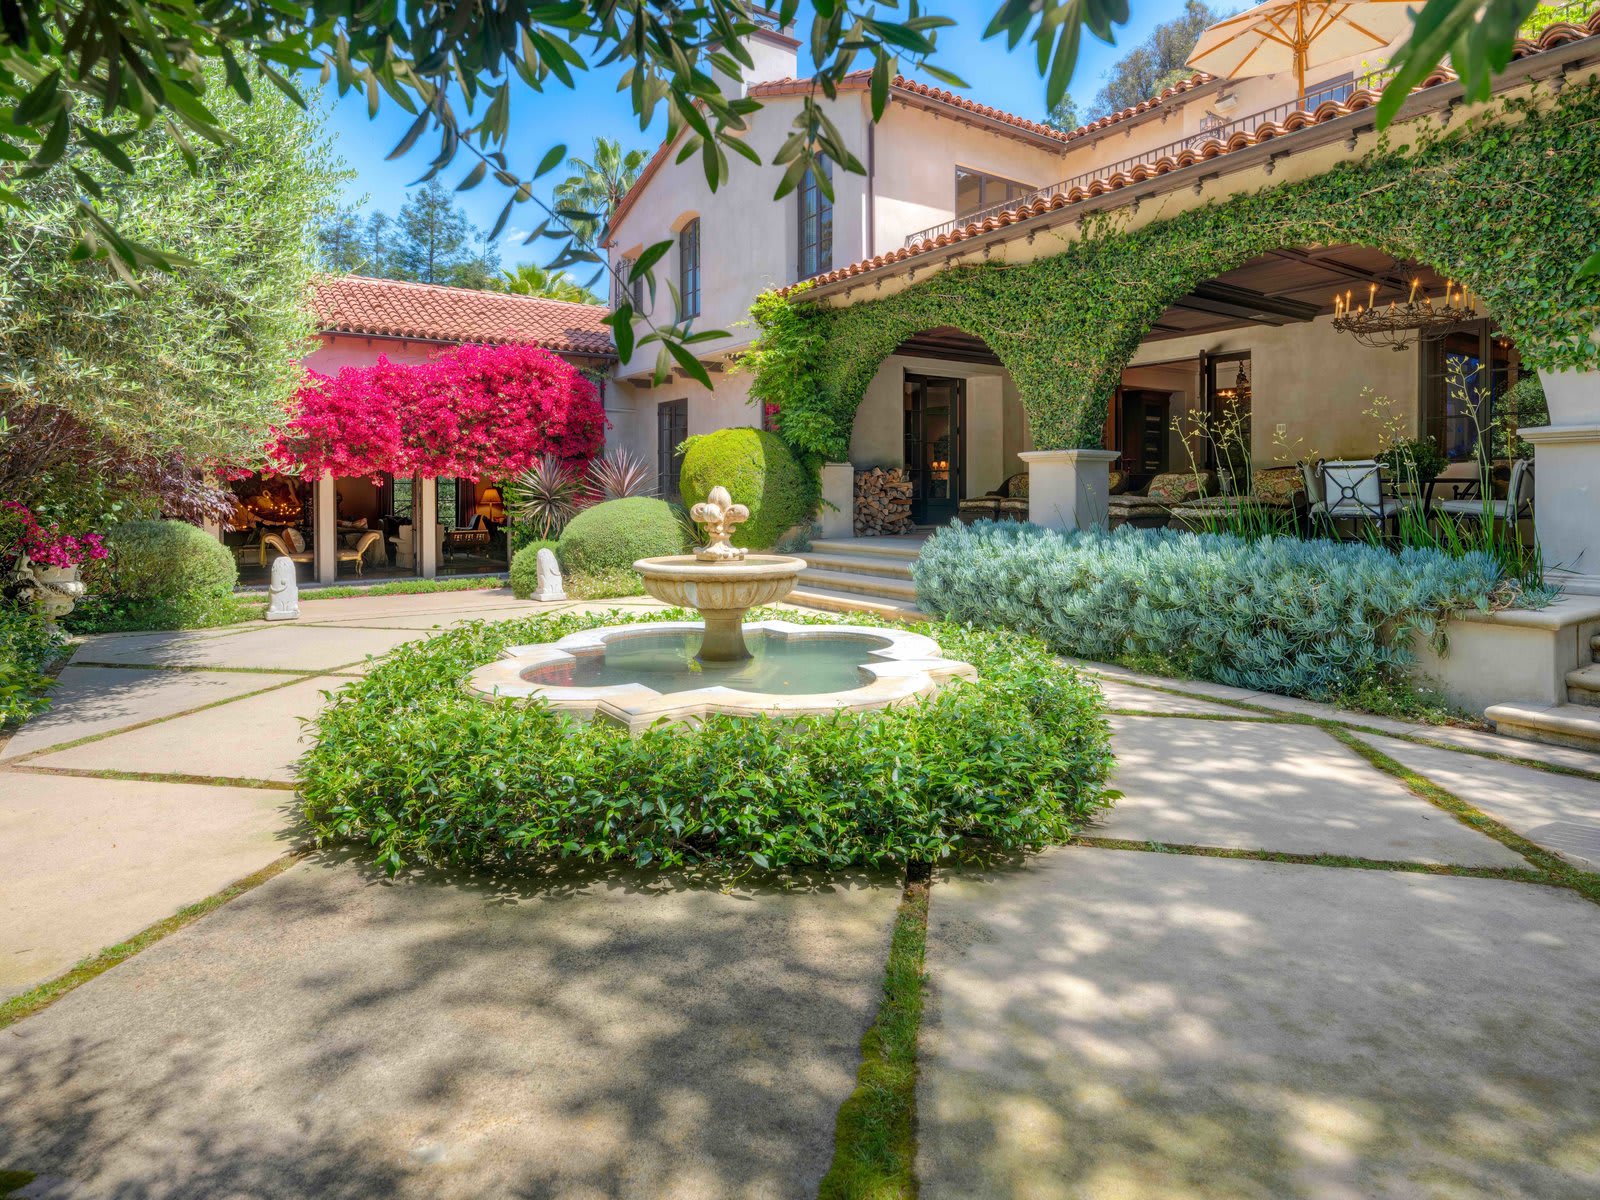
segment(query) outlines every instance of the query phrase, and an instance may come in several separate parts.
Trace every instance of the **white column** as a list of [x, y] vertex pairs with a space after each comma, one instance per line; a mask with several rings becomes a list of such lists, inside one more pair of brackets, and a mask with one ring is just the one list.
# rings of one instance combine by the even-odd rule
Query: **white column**
[[1600, 595], [1600, 371], [1540, 372], [1552, 421], [1548, 426], [1520, 430], [1520, 435], [1535, 446], [1535, 528], [1548, 580], [1574, 594]]
[[850, 462], [824, 464], [821, 473], [821, 492], [823, 503], [820, 518], [823, 539], [853, 537], [854, 467]]
[[1121, 456], [1115, 451], [1072, 449], [1068, 450], [1037, 450], [1020, 453], [1019, 457], [1027, 464], [1029, 477], [1029, 520], [1035, 524], [1058, 530], [1103, 528], [1107, 525], [1110, 464]]
[[337, 505], [335, 481], [331, 473], [325, 473], [315, 481], [313, 546], [315, 575], [318, 583], [331, 584], [337, 581]]
[[418, 477], [413, 484], [413, 527], [416, 538], [416, 561], [419, 575], [424, 578], [435, 578], [438, 566], [438, 549], [436, 528], [438, 517], [437, 492], [437, 480], [432, 477]]

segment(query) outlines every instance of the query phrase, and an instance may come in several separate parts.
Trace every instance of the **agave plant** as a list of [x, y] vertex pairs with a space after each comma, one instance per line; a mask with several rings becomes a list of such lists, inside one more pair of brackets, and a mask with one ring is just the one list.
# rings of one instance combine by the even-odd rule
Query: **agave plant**
[[557, 537], [575, 513], [584, 495], [584, 480], [581, 474], [566, 462], [554, 456], [546, 455], [511, 481], [506, 488], [508, 506], [517, 520], [533, 526], [542, 540]]
[[652, 497], [658, 494], [656, 476], [642, 458], [623, 448], [613, 448], [591, 463], [588, 470], [587, 487], [592, 501], [597, 502], [640, 496]]

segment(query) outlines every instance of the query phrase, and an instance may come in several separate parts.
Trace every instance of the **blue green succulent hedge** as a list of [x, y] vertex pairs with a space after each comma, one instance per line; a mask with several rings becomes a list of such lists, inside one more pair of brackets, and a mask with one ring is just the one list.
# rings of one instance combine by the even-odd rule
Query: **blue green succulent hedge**
[[[335, 696], [317, 720], [315, 744], [300, 765], [304, 812], [318, 840], [363, 842], [390, 873], [417, 863], [512, 869], [564, 859], [660, 868], [751, 869], [878, 867], [1032, 850], [1067, 839], [1111, 797], [1104, 785], [1112, 759], [1099, 689], [1053, 661], [1040, 641], [1010, 632], [941, 625], [929, 629], [948, 655], [977, 665], [981, 680], [947, 688], [916, 704], [872, 713], [782, 720], [714, 715], [698, 726], [660, 726], [636, 737], [607, 722], [582, 724], [541, 704], [479, 698], [462, 687], [469, 673], [510, 645], [554, 640], [581, 629], [642, 619], [613, 612], [472, 623], [400, 649]], [[652, 617], [683, 620], [694, 614], [669, 611]]]
[[1124, 368], [1161, 313], [1198, 284], [1273, 250], [1351, 243], [1424, 262], [1475, 290], [1530, 366], [1552, 369], [1600, 366], [1600, 348], [1589, 336], [1600, 321], [1600, 277], [1580, 277], [1576, 270], [1600, 243], [1600, 84], [1570, 82], [1558, 96], [1508, 99], [1446, 129], [1399, 125], [1367, 154], [1312, 178], [1263, 188], [1130, 229], [1135, 204], [1086, 218], [1079, 237], [1060, 253], [1023, 264], [997, 262], [940, 269], [890, 297], [833, 309], [809, 301], [804, 287], [759, 298], [752, 311], [762, 332], [745, 365], [753, 371], [751, 398], [777, 407], [781, 435], [812, 464], [847, 457], [855, 412], [882, 361], [906, 338], [931, 328], [952, 325], [985, 340], [1016, 381], [1037, 448], [1098, 447], [1109, 401]]
[[1354, 695], [1369, 685], [1398, 684], [1411, 662], [1414, 639], [1435, 637], [1451, 612], [1489, 609], [1503, 586], [1501, 569], [1491, 556], [1477, 551], [1458, 557], [1434, 550], [1408, 548], [1395, 552], [1369, 544], [1132, 528], [1062, 533], [1015, 521], [944, 527], [928, 540], [912, 569], [920, 606], [946, 620], [1005, 627], [1036, 636], [1060, 653], [1318, 700]]

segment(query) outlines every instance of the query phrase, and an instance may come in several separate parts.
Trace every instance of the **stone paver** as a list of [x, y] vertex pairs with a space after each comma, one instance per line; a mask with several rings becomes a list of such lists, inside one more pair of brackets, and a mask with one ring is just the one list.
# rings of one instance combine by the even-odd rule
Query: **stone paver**
[[30, 767], [128, 771], [149, 774], [188, 775], [216, 779], [247, 779], [292, 783], [294, 776], [293, 765], [309, 745], [301, 719], [315, 716], [323, 704], [322, 693], [346, 686], [348, 680], [314, 676], [217, 708], [165, 721], [29, 760]]
[[1102, 678], [1094, 680], [1104, 694], [1108, 707], [1153, 712], [1247, 716], [1238, 709], [1188, 696], [1159, 692], [1126, 684], [1112, 678]]
[[1522, 857], [1408, 791], [1398, 781], [1370, 766], [1322, 730], [1305, 726], [1164, 718], [1112, 717], [1113, 747], [1118, 761], [1112, 785], [1125, 794], [1090, 832], [1114, 838], [1306, 854], [1325, 853], [1379, 859], [1513, 867], [1528, 866]]
[[0, 759], [14, 758], [73, 740], [164, 717], [284, 683], [283, 675], [230, 672], [181, 671], [68, 666], [61, 673], [50, 693], [50, 707], [0, 747]]
[[1594, 906], [1569, 892], [1523, 884], [1082, 848], [1050, 851], [1014, 873], [944, 878], [933, 889], [928, 963], [932, 992], [920, 1061], [918, 1131], [921, 1196], [931, 1200], [1355, 1200], [1359, 1197], [1448, 1197], [1452, 1200], [1585, 1200], [1600, 1193], [1600, 929]]
[[470, 1199], [517, 1196], [662, 1200], [811, 1200], [831, 1155], [835, 1112], [853, 1085], [860, 1038], [875, 1013], [898, 888], [845, 881], [812, 893], [698, 891], [653, 877], [604, 883], [551, 882], [546, 891], [518, 891], [463, 877], [380, 885], [349, 864], [306, 863], [289, 871], [73, 993], [0, 1037], [0, 1163], [56, 1177], [59, 1195], [167, 1197], [287, 1196]]
[[77, 664], [106, 663], [166, 667], [221, 667], [258, 670], [320, 671], [360, 661], [369, 655], [381, 656], [403, 643], [426, 635], [416, 631], [379, 629], [365, 630], [296, 625], [292, 623], [270, 625], [264, 622], [247, 627], [249, 631], [221, 637], [187, 633], [145, 635], [112, 641], [97, 639], [80, 648], [72, 660]]
[[379, 595], [317, 599], [315, 591], [303, 590], [300, 595], [301, 616], [297, 623], [302, 624], [386, 615], [412, 616], [437, 612], [453, 613], [460, 610], [517, 603], [509, 588], [449, 592]]
[[70, 968], [74, 963], [267, 865], [289, 848], [293, 800], [283, 791], [64, 777], [0, 772], [0, 845], [6, 849], [0, 879], [0, 999], [25, 991]]
[[1392, 739], [1373, 738], [1373, 746], [1531, 840], [1589, 870], [1600, 870], [1600, 782], [1578, 778]]

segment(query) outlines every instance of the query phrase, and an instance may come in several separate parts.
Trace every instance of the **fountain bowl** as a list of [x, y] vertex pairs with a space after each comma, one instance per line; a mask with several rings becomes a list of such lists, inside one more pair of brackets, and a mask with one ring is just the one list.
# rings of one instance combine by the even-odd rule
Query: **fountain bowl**
[[751, 657], [743, 636], [743, 617], [750, 608], [775, 602], [791, 592], [806, 564], [800, 557], [750, 553], [741, 558], [710, 560], [690, 554], [640, 559], [633, 564], [649, 594], [668, 604], [698, 609], [704, 621], [704, 633], [697, 657], [706, 662], [732, 662]]

